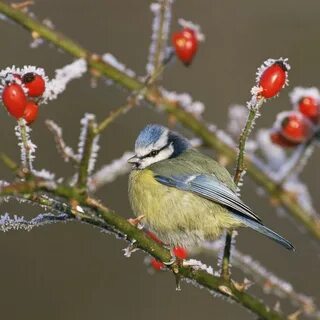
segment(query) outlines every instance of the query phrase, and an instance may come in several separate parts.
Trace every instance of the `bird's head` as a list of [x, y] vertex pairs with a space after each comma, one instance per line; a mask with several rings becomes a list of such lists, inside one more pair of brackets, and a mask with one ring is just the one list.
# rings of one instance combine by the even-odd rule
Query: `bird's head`
[[163, 126], [155, 124], [150, 124], [145, 127], [140, 133], [137, 138], [135, 144], [135, 155], [127, 161], [132, 164], [133, 164], [135, 169], [143, 169], [149, 166], [154, 163], [167, 159], [176, 157], [182, 153], [190, 147], [190, 145], [187, 139], [175, 132], [171, 131], [167, 128]]

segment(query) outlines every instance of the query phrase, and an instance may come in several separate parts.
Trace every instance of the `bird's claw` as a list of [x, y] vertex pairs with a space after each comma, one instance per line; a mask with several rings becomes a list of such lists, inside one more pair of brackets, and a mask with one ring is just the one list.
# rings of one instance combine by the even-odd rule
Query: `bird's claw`
[[130, 218], [126, 220], [132, 225], [139, 228], [140, 224], [141, 226], [141, 221], [145, 216], [143, 215], [141, 215], [135, 218]]

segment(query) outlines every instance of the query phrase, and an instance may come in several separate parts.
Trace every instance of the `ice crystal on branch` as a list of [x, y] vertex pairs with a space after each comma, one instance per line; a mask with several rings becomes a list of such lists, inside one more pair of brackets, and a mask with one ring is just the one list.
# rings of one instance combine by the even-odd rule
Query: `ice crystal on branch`
[[98, 189], [104, 185], [112, 182], [119, 176], [128, 173], [132, 167], [128, 164], [127, 160], [135, 154], [132, 152], [127, 151], [119, 158], [114, 160], [109, 164], [104, 166], [89, 178], [89, 190], [94, 191]]
[[[89, 132], [90, 128], [88, 127], [91, 125], [95, 127], [96, 129], [95, 116], [96, 115], [92, 114], [86, 113], [84, 117], [81, 120], [81, 130], [79, 139], [78, 150], [78, 154], [77, 156], [79, 161], [84, 157], [84, 153], [87, 139], [88, 139]], [[100, 135], [95, 135], [92, 142], [91, 150], [87, 151], [91, 153], [90, 154], [88, 165], [88, 174], [90, 175], [94, 168], [97, 156], [97, 154], [100, 148], [98, 144], [99, 139]]]
[[135, 77], [135, 72], [125, 66], [124, 64], [117, 60], [117, 58], [110, 53], [106, 53], [102, 55], [102, 60], [106, 63], [123, 72], [129, 76], [130, 77]]
[[192, 267], [196, 270], [201, 270], [205, 271], [209, 274], [213, 275], [214, 274], [213, 269], [211, 266], [208, 266], [200, 261], [195, 259], [188, 259], [183, 261], [183, 266], [188, 267], [186, 266], [190, 266]]
[[46, 86], [46, 90], [43, 95], [44, 101], [49, 100], [53, 100], [66, 89], [67, 84], [71, 81], [75, 79], [81, 78], [87, 70], [87, 64], [85, 59], [78, 59], [71, 63], [72, 64], [67, 65], [62, 68], [55, 71], [55, 78], [49, 81]]
[[53, 223], [60, 222], [65, 222], [72, 219], [68, 215], [64, 214], [55, 215], [48, 213], [44, 214], [40, 214], [36, 217], [30, 220], [26, 220], [23, 216], [19, 216], [15, 215], [11, 218], [9, 214], [7, 213], [0, 217], [0, 230], [4, 232], [15, 230], [22, 230], [29, 231], [33, 229], [34, 227], [38, 227]]
[[63, 139], [63, 133], [62, 128], [57, 125], [54, 121], [50, 120], [46, 120], [46, 124], [49, 130], [53, 133], [56, 144], [58, 151], [64, 160], [67, 162], [71, 159], [74, 161], [78, 162], [78, 160], [77, 155], [76, 155], [71, 147], [67, 146]]
[[198, 118], [202, 118], [201, 117], [205, 109], [205, 107], [203, 103], [199, 101], [193, 101], [193, 100], [190, 94], [186, 93], [179, 93], [168, 91], [164, 89], [161, 89], [163, 96], [169, 100], [174, 101], [180, 105], [184, 110], [191, 113]]
[[37, 146], [33, 143], [32, 142], [30, 138], [30, 132], [32, 131], [30, 127], [26, 125], [26, 121], [24, 119], [20, 119], [18, 124], [15, 128], [15, 133], [18, 139], [18, 145], [20, 148], [21, 162], [23, 166], [23, 167], [27, 168], [31, 171], [33, 171], [33, 161], [35, 158], [35, 153]]
[[153, 20], [151, 42], [149, 52], [148, 62], [146, 68], [148, 74], [152, 74], [159, 63], [160, 64], [165, 60], [166, 56], [166, 49], [171, 19], [171, 7], [174, 0], [159, 0], [159, 2], [155, 2], [150, 4], [150, 9], [154, 16]]

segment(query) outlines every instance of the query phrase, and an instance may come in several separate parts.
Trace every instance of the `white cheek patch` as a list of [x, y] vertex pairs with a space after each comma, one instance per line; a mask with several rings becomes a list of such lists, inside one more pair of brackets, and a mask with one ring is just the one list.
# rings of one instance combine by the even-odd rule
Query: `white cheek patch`
[[140, 168], [143, 169], [149, 166], [154, 163], [170, 158], [174, 151], [173, 145], [171, 143], [169, 146], [161, 151], [160, 151], [158, 155], [154, 157], [147, 157], [141, 160], [140, 163]]
[[156, 142], [152, 143], [146, 147], [141, 148], [137, 148], [135, 149], [135, 153], [140, 157], [142, 157], [148, 154], [153, 150], [158, 150], [162, 148], [166, 145], [168, 144], [168, 138], [169, 130], [165, 130]]

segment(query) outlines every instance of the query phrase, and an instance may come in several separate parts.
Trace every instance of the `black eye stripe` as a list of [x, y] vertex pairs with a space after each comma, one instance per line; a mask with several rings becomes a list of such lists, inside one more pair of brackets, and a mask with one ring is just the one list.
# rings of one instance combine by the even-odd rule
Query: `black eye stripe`
[[[140, 159], [144, 159], [149, 157], [153, 157], [160, 153], [160, 152], [168, 147], [169, 147], [170, 143], [167, 144], [163, 147], [157, 150], [153, 150], [149, 153], [146, 155], [140, 157]], [[152, 153], [157, 152], [154, 154]]]

